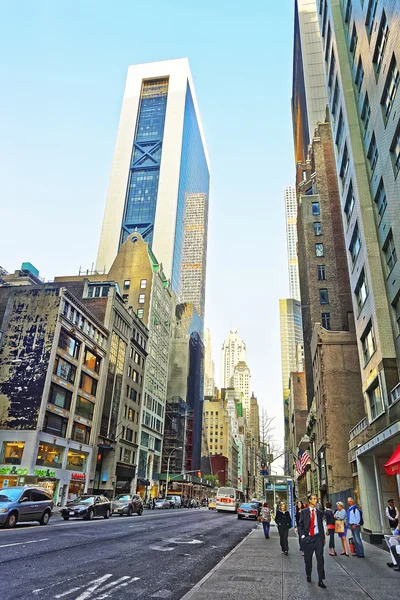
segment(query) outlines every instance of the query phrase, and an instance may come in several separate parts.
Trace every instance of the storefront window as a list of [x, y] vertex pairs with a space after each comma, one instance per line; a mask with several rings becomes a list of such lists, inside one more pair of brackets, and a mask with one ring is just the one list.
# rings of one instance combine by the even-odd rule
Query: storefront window
[[86, 348], [85, 351], [84, 360], [84, 364], [90, 369], [96, 372], [97, 373], [99, 373], [100, 369], [100, 365], [101, 359]]
[[3, 464], [20, 465], [24, 449], [24, 442], [3, 442], [0, 457], [0, 463]]
[[67, 464], [66, 468], [73, 471], [82, 472], [86, 471], [86, 467], [87, 455], [81, 452], [73, 451], [69, 451], [67, 457]]
[[72, 440], [77, 441], [85, 444], [89, 444], [90, 438], [91, 428], [85, 426], [77, 423], [74, 423], [72, 433]]
[[94, 407], [94, 403], [78, 395], [76, 404], [75, 413], [91, 421], [93, 417]]
[[36, 461], [36, 465], [41, 466], [56, 468], [61, 468], [63, 448], [48, 444], [40, 443], [38, 448], [38, 452]]

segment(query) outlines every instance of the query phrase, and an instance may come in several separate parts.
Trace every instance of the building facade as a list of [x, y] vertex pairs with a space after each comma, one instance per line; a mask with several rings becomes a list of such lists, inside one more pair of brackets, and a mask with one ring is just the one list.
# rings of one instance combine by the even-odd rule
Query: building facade
[[240, 337], [236, 329], [231, 329], [229, 334], [222, 346], [221, 357], [221, 388], [226, 388], [231, 387], [233, 383], [234, 371], [237, 364], [241, 361], [246, 361], [246, 345]]
[[[203, 233], [199, 229], [198, 243], [203, 244], [202, 267], [196, 270], [195, 279], [189, 286], [191, 292], [200, 295], [201, 315], [204, 315], [204, 295], [206, 236], [209, 186], [209, 162], [188, 60], [184, 58], [175, 60], [129, 66], [122, 107], [96, 266], [99, 272], [108, 271], [121, 245], [133, 232], [138, 232], [162, 263], [166, 277], [172, 281], [172, 287], [179, 301], [182, 296], [183, 253], [185, 236], [185, 210], [187, 220], [194, 219], [193, 207], [202, 206]], [[189, 285], [185, 274], [185, 286]]]
[[297, 253], [297, 204], [296, 187], [293, 185], [285, 187], [285, 207], [286, 229], [286, 233], [288, 257], [289, 285], [290, 293], [290, 297], [300, 302], [300, 288]]
[[400, 187], [398, 174], [400, 155], [399, 132], [400, 96], [396, 94], [399, 83], [400, 38], [398, 5], [396, 1], [358, 0], [343, 3], [338, 0], [320, 0], [317, 5], [325, 60], [325, 71], [338, 177], [353, 304], [366, 417], [350, 433], [350, 450], [355, 490], [359, 487], [366, 533], [382, 535], [387, 529], [384, 511], [387, 498], [399, 493], [399, 486], [394, 477], [388, 477], [382, 468], [400, 442], [399, 381], [400, 349], [399, 335], [400, 277], [397, 253], [400, 243], [399, 201]]

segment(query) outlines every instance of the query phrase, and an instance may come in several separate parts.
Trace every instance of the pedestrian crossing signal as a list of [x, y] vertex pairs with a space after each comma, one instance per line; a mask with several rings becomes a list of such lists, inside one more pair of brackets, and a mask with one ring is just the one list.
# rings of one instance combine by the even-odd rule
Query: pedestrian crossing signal
[[197, 474], [198, 477], [201, 478], [201, 471], [198, 471]]

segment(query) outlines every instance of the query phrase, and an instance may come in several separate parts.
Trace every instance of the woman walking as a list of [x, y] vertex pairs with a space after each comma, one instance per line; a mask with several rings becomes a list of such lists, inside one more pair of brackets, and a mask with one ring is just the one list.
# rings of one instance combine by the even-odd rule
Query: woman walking
[[341, 555], [349, 556], [348, 548], [347, 543], [347, 515], [343, 502], [336, 502], [337, 509], [334, 515], [335, 521], [335, 530], [338, 534], [341, 540], [343, 552], [342, 551]]
[[332, 510], [332, 503], [328, 501], [326, 504], [325, 515], [326, 522], [327, 526], [327, 534], [329, 537], [329, 556], [337, 556], [335, 548], [335, 519], [334, 514]]
[[275, 517], [275, 522], [278, 527], [279, 534], [280, 538], [280, 543], [283, 554], [288, 555], [289, 548], [288, 543], [288, 534], [289, 530], [292, 526], [292, 522], [291, 517], [288, 511], [285, 503], [281, 503], [280, 510], [277, 510]]
[[271, 510], [269, 507], [267, 502], [264, 502], [264, 503], [261, 509], [260, 518], [263, 526], [264, 534], [266, 539], [269, 539], [269, 534], [271, 519]]
[[296, 504], [296, 512], [295, 516], [296, 526], [296, 532], [298, 535], [299, 545], [300, 551], [301, 551], [303, 556], [305, 555], [304, 554], [301, 536], [299, 529], [299, 523], [301, 511], [304, 509], [304, 505], [302, 501], [300, 499]]

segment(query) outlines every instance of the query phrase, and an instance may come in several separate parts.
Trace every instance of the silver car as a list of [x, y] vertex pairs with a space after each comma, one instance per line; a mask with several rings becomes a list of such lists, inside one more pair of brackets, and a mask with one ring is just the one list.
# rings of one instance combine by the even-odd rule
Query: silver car
[[53, 498], [51, 492], [44, 488], [31, 486], [23, 486], [19, 487], [8, 487], [0, 489], [0, 525], [6, 528], [13, 528], [19, 522], [24, 522], [37, 521], [42, 525], [47, 525], [53, 511]]

